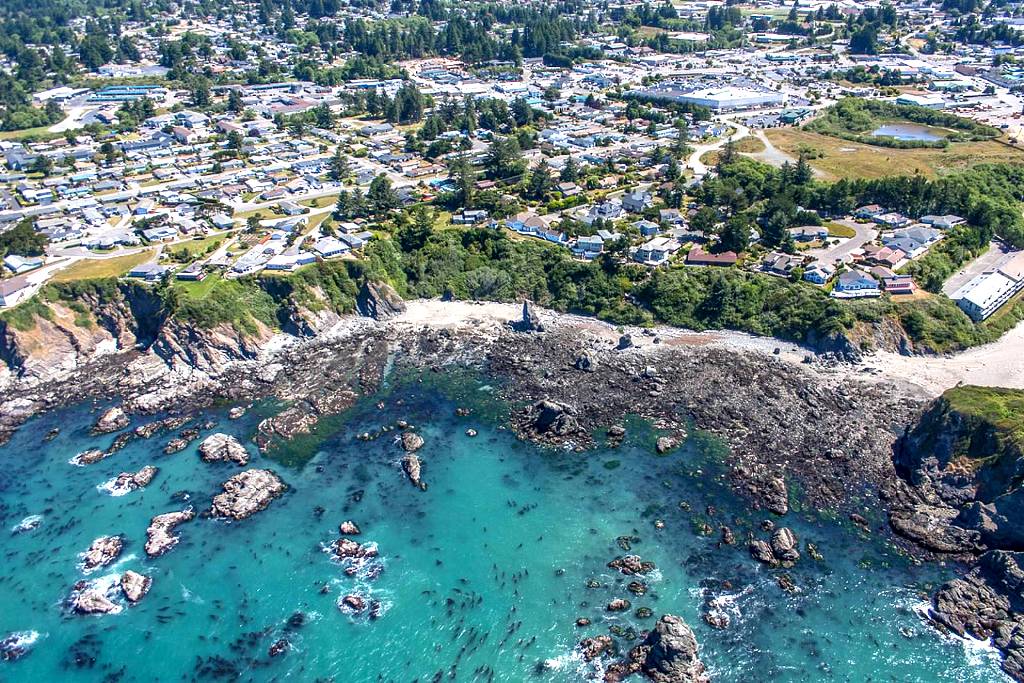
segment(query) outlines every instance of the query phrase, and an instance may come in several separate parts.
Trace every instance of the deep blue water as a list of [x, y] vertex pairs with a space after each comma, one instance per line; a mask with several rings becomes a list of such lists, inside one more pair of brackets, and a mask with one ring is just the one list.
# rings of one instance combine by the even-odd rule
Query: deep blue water
[[[744, 539], [762, 520], [723, 486], [720, 445], [697, 434], [678, 452], [662, 458], [653, 453], [654, 431], [634, 422], [624, 446], [579, 454], [541, 449], [517, 440], [491, 417], [487, 387], [462, 379], [440, 386], [405, 382], [359, 404], [318, 440], [306, 439], [276, 460], [258, 455], [249, 441], [261, 416], [258, 408], [236, 422], [213, 410], [216, 427], [249, 443], [253, 467], [270, 467], [291, 487], [289, 493], [249, 520], [231, 523], [202, 517], [180, 527], [181, 543], [162, 558], [148, 559], [142, 549], [150, 516], [183, 507], [171, 497], [185, 490], [200, 511], [237, 467], [200, 462], [195, 446], [171, 456], [161, 454], [167, 435], [141, 440], [92, 467], [72, 467], [68, 458], [90, 446], [106, 447], [114, 436], [90, 437], [87, 431], [96, 416], [86, 405], [43, 416], [28, 424], [0, 452], [0, 521], [4, 566], [0, 582], [0, 635], [17, 631], [38, 633], [32, 652], [16, 662], [0, 662], [0, 681], [43, 681], [271, 679], [361, 681], [457, 680], [578, 681], [593, 671], [571, 654], [578, 639], [614, 628], [627, 635], [651, 625], [654, 620], [603, 611], [610, 598], [623, 597], [656, 613], [679, 613], [696, 630], [703, 658], [717, 681], [1004, 681], [995, 653], [938, 635], [916, 613], [926, 587], [951, 575], [950, 569], [911, 566], [875, 536], [864, 536], [840, 519], [791, 513], [784, 519], [802, 541], [816, 542], [825, 560], [802, 559], [789, 573], [799, 588], [793, 595], [778, 588], [776, 574], [750, 559]], [[68, 615], [63, 603], [72, 585], [83, 577], [77, 556], [99, 535], [123, 534], [127, 544], [119, 562], [88, 578], [135, 570], [153, 577], [153, 588], [141, 603], [112, 616]], [[375, 579], [348, 577], [325, 550], [347, 518], [363, 527], [359, 541], [375, 541], [385, 570]], [[392, 433], [366, 444], [354, 436], [400, 419], [410, 420], [424, 435], [425, 493], [405, 481]], [[625, 591], [629, 579], [606, 568], [623, 536], [635, 536], [633, 551], [658, 564], [643, 598]], [[148, 463], [161, 469], [148, 489], [113, 498], [96, 486]], [[381, 602], [385, 614], [375, 621], [342, 613], [335, 602], [350, 591]], [[716, 596], [732, 617], [730, 628], [717, 632], [700, 619], [702, 604]], [[701, 521], [731, 524], [740, 542], [731, 548], [694, 532]], [[29, 515], [42, 515], [39, 528], [15, 536], [8, 531]], [[287, 636], [293, 649], [272, 660], [267, 648]], [[456, 404], [477, 407], [471, 417], [455, 417]], [[55, 425], [63, 432], [49, 444], [42, 437]], [[302, 626], [287, 626], [296, 612], [306, 615]], [[581, 615], [593, 620], [587, 629], [573, 625]], [[468, 426], [480, 431], [475, 439], [463, 434]]]

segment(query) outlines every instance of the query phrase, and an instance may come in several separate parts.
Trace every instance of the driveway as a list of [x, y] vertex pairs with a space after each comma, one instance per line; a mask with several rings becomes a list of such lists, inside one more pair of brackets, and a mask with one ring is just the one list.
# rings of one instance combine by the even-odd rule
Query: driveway
[[873, 223], [860, 223], [847, 219], [842, 219], [833, 222], [851, 228], [856, 232], [852, 238], [839, 238], [839, 244], [815, 249], [811, 249], [806, 252], [809, 256], [813, 256], [824, 263], [833, 264], [839, 261], [845, 262], [849, 260], [852, 252], [867, 243], [876, 239], [878, 235], [877, 226]]

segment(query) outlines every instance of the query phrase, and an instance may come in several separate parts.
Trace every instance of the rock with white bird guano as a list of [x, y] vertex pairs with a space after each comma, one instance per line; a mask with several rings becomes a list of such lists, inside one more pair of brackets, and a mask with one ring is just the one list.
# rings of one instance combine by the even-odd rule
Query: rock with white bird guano
[[246, 465], [249, 460], [249, 454], [245, 447], [233, 436], [221, 433], [217, 433], [207, 437], [199, 446], [199, 452], [201, 459], [205, 462], [232, 462], [240, 466]]
[[129, 569], [121, 576], [120, 583], [121, 590], [130, 603], [136, 603], [142, 599], [150, 589], [152, 582], [151, 577], [143, 575]]
[[196, 515], [192, 507], [182, 511], [178, 511], [161, 514], [153, 517], [147, 530], [147, 541], [145, 545], [145, 550], [148, 556], [155, 557], [162, 555], [175, 546], [179, 541], [179, 537], [173, 533], [176, 527], [181, 523], [192, 520]]
[[103, 536], [94, 540], [87, 551], [82, 555], [83, 563], [83, 570], [87, 573], [104, 566], [108, 565], [116, 559], [120, 554], [123, 547], [123, 539], [119, 536]]
[[214, 497], [210, 513], [216, 517], [224, 517], [236, 520], [242, 520], [266, 508], [270, 502], [284, 493], [287, 487], [274, 472], [264, 469], [251, 469], [236, 474], [222, 484], [224, 492]]
[[91, 430], [93, 434], [105, 434], [120, 430], [128, 426], [130, 419], [120, 406], [116, 406], [109, 409], [103, 413], [93, 426]]

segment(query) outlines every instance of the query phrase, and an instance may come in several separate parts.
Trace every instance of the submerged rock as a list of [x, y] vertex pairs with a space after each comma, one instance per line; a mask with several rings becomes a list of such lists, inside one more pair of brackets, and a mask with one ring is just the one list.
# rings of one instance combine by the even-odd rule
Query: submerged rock
[[678, 446], [678, 442], [676, 438], [667, 436], [662, 436], [657, 439], [656, 446], [656, 451], [660, 454], [664, 454], [674, 449]]
[[83, 565], [83, 570], [88, 573], [107, 565], [114, 561], [121, 553], [123, 546], [123, 539], [119, 536], [103, 536], [94, 540], [88, 550], [82, 555]]
[[132, 603], [136, 603], [144, 597], [148, 592], [152, 584], [152, 578], [138, 573], [129, 569], [122, 575], [120, 581], [120, 586], [123, 593], [128, 600]]
[[246, 412], [246, 408], [242, 406], [237, 406], [231, 408], [228, 413], [228, 418], [232, 420], [236, 420], [244, 416]]
[[191, 507], [186, 510], [161, 514], [153, 517], [147, 530], [147, 541], [145, 545], [145, 551], [149, 557], [156, 557], [162, 555], [176, 545], [180, 539], [172, 533], [178, 525], [184, 522], [192, 520], [195, 516], [195, 512]]
[[625, 611], [630, 609], [631, 605], [630, 601], [622, 598], [615, 598], [608, 603], [606, 607], [606, 611], [613, 612]]
[[338, 604], [340, 609], [346, 613], [355, 614], [363, 612], [366, 608], [365, 600], [360, 595], [354, 594], [348, 594], [341, 598]]
[[290, 642], [286, 639], [282, 638], [273, 643], [268, 650], [268, 656], [275, 657], [282, 655], [290, 648]]
[[586, 638], [580, 641], [579, 648], [581, 655], [585, 661], [591, 661], [606, 653], [610, 653], [614, 651], [614, 642], [610, 636], [604, 635], [599, 635], [592, 638]]
[[232, 462], [240, 466], [246, 465], [249, 460], [249, 454], [245, 447], [233, 436], [221, 433], [217, 433], [207, 437], [198, 448], [201, 459], [205, 462]]
[[250, 469], [235, 475], [222, 484], [224, 492], [214, 497], [210, 513], [214, 516], [225, 517], [237, 520], [242, 520], [266, 508], [272, 500], [283, 494], [287, 488], [273, 471], [262, 469]]
[[38, 633], [29, 631], [27, 632], [14, 632], [9, 634], [0, 640], [0, 660], [5, 661], [15, 661], [27, 655], [38, 638]]
[[116, 406], [109, 409], [103, 413], [93, 426], [91, 430], [93, 434], [104, 434], [113, 432], [127, 427], [130, 422], [129, 418], [121, 406]]

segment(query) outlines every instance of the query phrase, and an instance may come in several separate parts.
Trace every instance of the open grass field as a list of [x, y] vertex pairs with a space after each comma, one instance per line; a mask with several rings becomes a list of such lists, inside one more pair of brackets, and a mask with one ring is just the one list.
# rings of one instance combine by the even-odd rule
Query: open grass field
[[1008, 162], [1024, 163], [1024, 150], [996, 141], [952, 143], [948, 148], [893, 149], [852, 142], [795, 128], [778, 128], [765, 130], [767, 138], [779, 149], [795, 157], [804, 149], [811, 151], [811, 156], [822, 155], [809, 161], [829, 179], [848, 178], [876, 178], [893, 175], [921, 173], [929, 178], [983, 163]]
[[52, 278], [52, 282], [69, 282], [79, 280], [120, 277], [136, 266], [151, 260], [156, 252], [152, 248], [143, 251], [127, 255], [102, 259], [83, 259], [60, 271]]
[[[741, 153], [758, 154], [764, 152], [766, 148], [763, 142], [758, 138], [752, 135], [749, 135], [740, 139], [734, 143], [734, 147], [735, 151]], [[720, 155], [720, 150], [713, 150], [702, 155], [701, 162], [708, 166], [712, 166], [716, 164]]]

